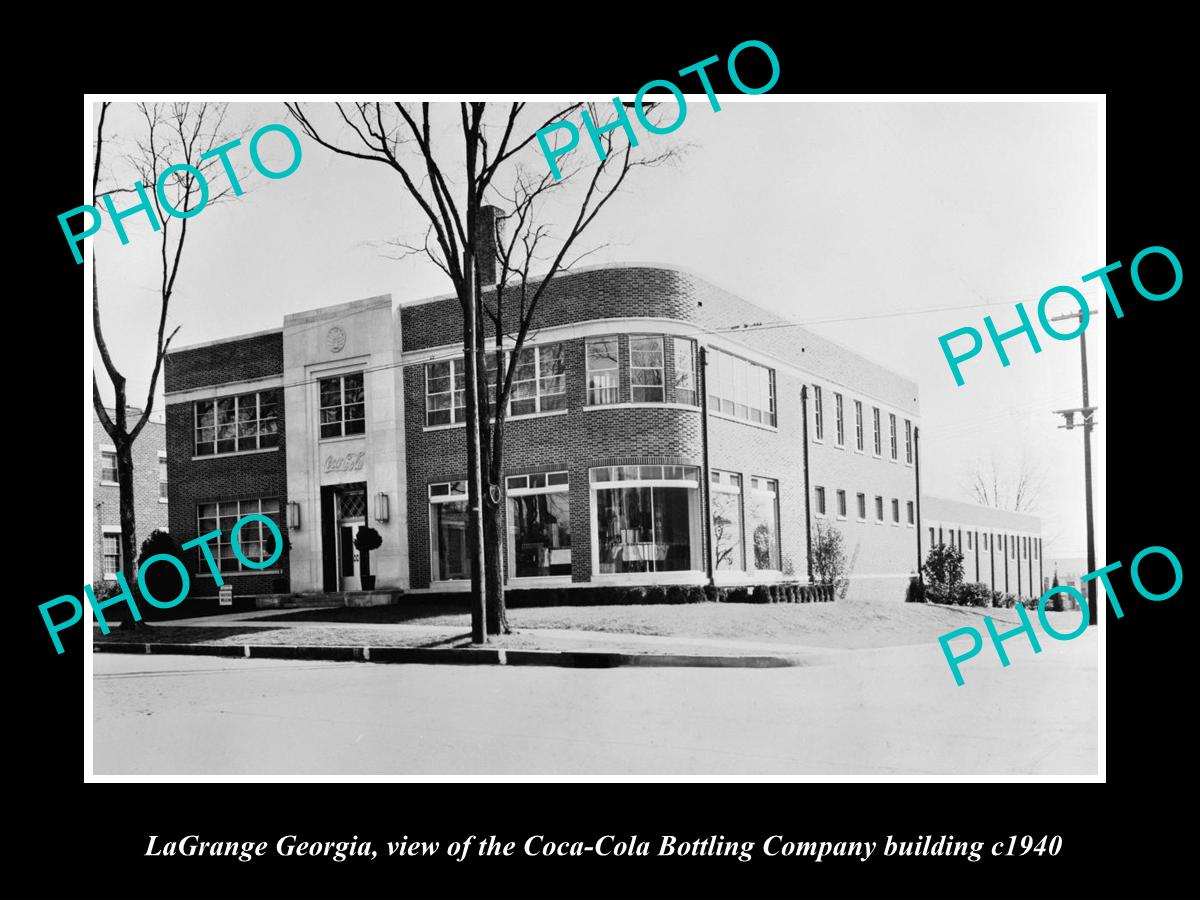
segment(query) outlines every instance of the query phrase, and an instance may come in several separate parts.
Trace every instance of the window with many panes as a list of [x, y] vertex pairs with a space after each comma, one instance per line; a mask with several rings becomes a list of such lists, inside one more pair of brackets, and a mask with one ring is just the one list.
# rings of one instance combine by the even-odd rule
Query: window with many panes
[[[229, 501], [221, 501], [199, 504], [197, 508], [197, 534], [202, 536], [219, 529], [220, 535], [207, 543], [222, 574], [256, 573], [264, 570], [246, 566], [235, 556], [230, 534], [238, 520], [252, 514], [267, 516], [279, 526], [281, 504], [277, 498], [255, 498]], [[241, 527], [238, 537], [238, 544], [244, 557], [252, 561], [260, 562], [273, 556], [276, 550], [274, 537], [266, 525], [254, 519]], [[203, 555], [203, 549], [198, 547], [199, 572], [203, 575], [211, 574]]]
[[[510, 391], [508, 416], [521, 416], [566, 409], [566, 353], [564, 344], [557, 343], [535, 347], [523, 347], [514, 370]], [[485, 356], [489, 402], [494, 398], [497, 376], [495, 352]], [[512, 357], [506, 355], [505, 363]]]
[[834, 392], [835, 408], [836, 440], [836, 445], [840, 447], [844, 445], [845, 430], [844, 427], [844, 406], [842, 394]]
[[855, 411], [855, 426], [856, 450], [860, 452], [864, 451], [864, 433], [863, 406], [862, 401], [854, 401]]
[[881, 457], [881, 416], [879, 408], [873, 407], [874, 444], [874, 457]]
[[102, 536], [103, 578], [112, 580], [116, 573], [121, 571], [120, 540], [120, 532], [110, 532], [106, 531]]
[[629, 338], [631, 398], [633, 402], [661, 403], [665, 401], [664, 356], [663, 338], [659, 336], [634, 335]]
[[194, 404], [195, 456], [216, 455], [274, 448], [279, 446], [279, 390], [270, 390], [208, 400], [198, 401]]
[[755, 423], [776, 426], [775, 380], [774, 371], [723, 351], [712, 349], [709, 353], [710, 360], [708, 385], [710, 411]]
[[320, 437], [327, 438], [363, 434], [365, 429], [364, 373], [359, 372], [320, 380]]
[[704, 568], [702, 549], [703, 520], [702, 516], [700, 471], [697, 467], [678, 465], [620, 465], [594, 468], [589, 471], [593, 517], [591, 525], [597, 541], [593, 549], [593, 569], [598, 575], [680, 571], [701, 572]]
[[616, 336], [587, 339], [586, 346], [587, 399], [587, 405], [603, 405], [619, 403], [619, 342]]
[[673, 339], [674, 361], [675, 397], [677, 403], [691, 405], [698, 405], [695, 342], [689, 339], [676, 337]]
[[898, 460], [898, 446], [897, 419], [895, 414], [889, 414], [890, 434], [890, 456], [893, 461]]
[[113, 484], [118, 483], [117, 460], [115, 449], [114, 451], [100, 451], [101, 467], [101, 482]]
[[452, 359], [427, 364], [425, 368], [426, 426], [454, 424], [465, 421], [465, 362], [460, 359]]

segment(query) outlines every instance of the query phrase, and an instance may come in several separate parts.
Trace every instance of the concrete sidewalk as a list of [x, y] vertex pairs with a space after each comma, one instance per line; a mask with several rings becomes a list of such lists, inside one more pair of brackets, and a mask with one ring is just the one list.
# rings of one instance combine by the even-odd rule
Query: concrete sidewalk
[[487, 648], [471, 647], [469, 633], [451, 626], [408, 623], [383, 623], [365, 624], [278, 619], [265, 622], [280, 610], [259, 610], [153, 623], [147, 633], [121, 634], [114, 622], [110, 636], [102, 642], [162, 643], [162, 632], [177, 628], [196, 630], [195, 638], [172, 643], [187, 643], [197, 646], [304, 646], [401, 647], [426, 649], [517, 650], [612, 654], [776, 658], [792, 664], [815, 664], [851, 651], [841, 649], [711, 637], [650, 635], [568, 629], [520, 628], [510, 635], [494, 636]]

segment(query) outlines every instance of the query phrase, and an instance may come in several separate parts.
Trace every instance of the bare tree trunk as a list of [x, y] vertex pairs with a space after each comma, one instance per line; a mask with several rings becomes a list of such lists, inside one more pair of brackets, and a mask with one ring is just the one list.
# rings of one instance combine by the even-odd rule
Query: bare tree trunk
[[493, 504], [489, 502], [485, 505], [484, 520], [486, 588], [487, 594], [487, 630], [490, 635], [507, 634], [511, 633], [506, 610], [503, 575], [503, 504]]

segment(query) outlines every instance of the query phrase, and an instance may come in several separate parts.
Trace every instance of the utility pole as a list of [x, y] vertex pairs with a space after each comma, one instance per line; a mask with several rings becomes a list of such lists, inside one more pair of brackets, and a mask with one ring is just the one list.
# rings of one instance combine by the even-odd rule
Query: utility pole
[[[1082, 407], [1073, 409], [1057, 410], [1053, 412], [1064, 416], [1065, 424], [1057, 427], [1068, 430], [1075, 428], [1074, 415], [1079, 412], [1082, 418], [1084, 458], [1086, 516], [1087, 565], [1089, 573], [1096, 571], [1094, 540], [1091, 458], [1091, 432], [1095, 424], [1093, 414], [1098, 408], [1089, 405], [1088, 378], [1085, 329], [1080, 335], [1082, 388]], [[1087, 597], [1089, 609], [1089, 625], [1098, 625], [1095, 579], [1089, 579], [1087, 583]], [[1058, 321], [1070, 319], [1082, 319], [1082, 311], [1055, 317], [1049, 321]], [[1089, 314], [1095, 314], [1095, 310], [1088, 310]]]

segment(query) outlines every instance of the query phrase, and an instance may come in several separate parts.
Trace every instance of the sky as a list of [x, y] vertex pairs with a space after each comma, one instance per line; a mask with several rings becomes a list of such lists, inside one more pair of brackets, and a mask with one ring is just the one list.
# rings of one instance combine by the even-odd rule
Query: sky
[[[1061, 430], [1053, 410], [1080, 406], [1080, 341], [1053, 341], [1039, 331], [1042, 353], [1035, 354], [1024, 336], [1006, 343], [1012, 364], [1004, 369], [990, 346], [963, 366], [965, 385], [956, 387], [937, 337], [968, 324], [985, 334], [982, 318], [991, 314], [1002, 332], [1019, 324], [1014, 304], [1022, 300], [1032, 320], [1041, 294], [1058, 284], [1075, 287], [1102, 313], [1103, 289], [1082, 284], [1081, 276], [1106, 264], [1100, 226], [1098, 107], [1095, 102], [796, 102], [783, 97], [725, 98], [714, 113], [703, 95], [690, 96], [684, 123], [667, 137], [639, 131], [635, 154], [678, 148], [683, 155], [671, 166], [637, 169], [588, 231], [582, 247], [600, 247], [585, 263], [648, 261], [678, 265], [917, 381], [920, 392], [923, 492], [970, 501], [963, 485], [973, 466], [993, 460], [1010, 475], [1024, 462], [1041, 473], [1042, 486], [1034, 512], [1042, 517], [1047, 558], [1084, 556], [1082, 432]], [[231, 153], [248, 191], [193, 216], [169, 319], [177, 347], [281, 326], [284, 314], [386, 293], [401, 302], [450, 292], [448, 277], [423, 257], [398, 260], [380, 241], [423, 238], [426, 223], [395, 172], [382, 165], [338, 156], [301, 135], [302, 161], [292, 176], [270, 181], [250, 169], [245, 146]], [[122, 247], [108, 221], [94, 240], [105, 335], [118, 366], [129, 378], [131, 397], [144, 397], [152, 367], [160, 272], [158, 243], [143, 215], [125, 220], [130, 242]], [[1093, 446], [1097, 492], [1097, 555], [1103, 560], [1104, 470], [1103, 315], [1096, 315], [1087, 331], [1092, 404], [1101, 406]], [[138, 131], [131, 104], [116, 104], [106, 121], [106, 176], [125, 187], [133, 182], [118, 153]], [[231, 103], [228, 122], [237, 130], [282, 122], [299, 131], [281, 103]], [[285, 139], [273, 134], [261, 144], [265, 163], [280, 169], [290, 160]], [[1075, 310], [1074, 301], [1059, 297], [1049, 304], [1050, 315]], [[533, 147], [524, 160], [531, 168], [546, 165]], [[543, 120], [531, 106], [530, 128]], [[116, 208], [134, 204], [125, 194]]]

